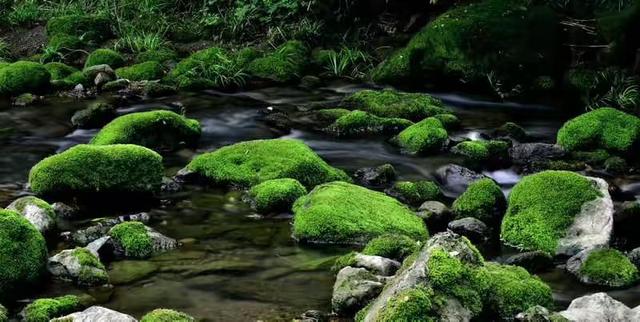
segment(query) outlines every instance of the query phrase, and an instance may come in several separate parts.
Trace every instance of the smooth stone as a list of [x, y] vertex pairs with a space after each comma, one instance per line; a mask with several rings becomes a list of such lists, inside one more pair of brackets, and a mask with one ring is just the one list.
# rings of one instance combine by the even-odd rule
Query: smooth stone
[[574, 299], [566, 310], [558, 313], [572, 322], [591, 322], [598, 321], [621, 322], [629, 322], [640, 321], [640, 310], [638, 307], [632, 310], [622, 303], [612, 298], [603, 292], [581, 297]]
[[444, 203], [437, 201], [425, 201], [419, 208], [417, 214], [420, 217], [424, 220], [430, 232], [442, 231], [446, 229], [449, 222], [451, 222], [454, 218], [454, 214], [450, 210]]
[[131, 316], [126, 314], [121, 313], [110, 309], [99, 306], [92, 306], [81, 312], [77, 312], [63, 317], [52, 319], [51, 322], [95, 322], [99, 321], [120, 322], [137, 322], [137, 320]]
[[365, 268], [374, 273], [379, 275], [386, 276], [391, 276], [400, 268], [401, 264], [397, 261], [379, 256], [365, 255], [358, 253], [355, 256], [355, 266]]
[[357, 182], [362, 185], [368, 187], [378, 187], [387, 185], [391, 183], [395, 179], [397, 175], [395, 170], [393, 166], [389, 164], [385, 164], [377, 167], [368, 167], [359, 169], [354, 173], [354, 177]]
[[363, 268], [356, 268], [348, 266], [338, 272], [335, 283], [333, 287], [332, 304], [333, 311], [339, 315], [347, 316], [353, 314], [364, 307], [367, 303], [378, 295], [381, 291], [384, 285], [381, 279], [370, 272]]
[[[16, 200], [7, 206], [6, 209], [14, 211], [19, 213], [29, 221], [40, 233], [45, 234], [55, 229], [56, 225], [55, 219], [50, 216], [47, 210], [43, 208], [32, 202], [25, 201], [21, 198]], [[22, 207], [21, 211], [18, 209], [21, 202], [26, 202]]]
[[528, 271], [532, 273], [543, 271], [552, 267], [553, 265], [553, 259], [550, 255], [545, 252], [541, 251], [533, 251], [512, 255], [505, 260], [505, 264], [519, 266], [524, 268]]
[[458, 234], [466, 237], [475, 244], [481, 244], [489, 240], [491, 236], [491, 232], [485, 223], [476, 218], [470, 217], [464, 218], [452, 221], [448, 225], [448, 229]]

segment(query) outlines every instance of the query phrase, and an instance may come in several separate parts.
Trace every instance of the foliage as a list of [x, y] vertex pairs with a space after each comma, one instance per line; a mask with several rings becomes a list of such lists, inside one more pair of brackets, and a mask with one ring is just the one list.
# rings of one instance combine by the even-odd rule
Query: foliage
[[132, 81], [156, 80], [161, 79], [164, 75], [164, 68], [159, 62], [155, 61], [150, 61], [116, 69], [116, 75], [120, 78], [126, 79]]
[[330, 50], [319, 62], [323, 68], [327, 76], [332, 77], [355, 79], [364, 79], [373, 65], [372, 63], [373, 59], [367, 52], [355, 48], [343, 47], [338, 51]]
[[38, 0], [24, 0], [22, 1], [16, 1], [8, 14], [7, 19], [10, 24], [15, 25], [29, 25], [33, 24], [42, 19], [42, 12]]

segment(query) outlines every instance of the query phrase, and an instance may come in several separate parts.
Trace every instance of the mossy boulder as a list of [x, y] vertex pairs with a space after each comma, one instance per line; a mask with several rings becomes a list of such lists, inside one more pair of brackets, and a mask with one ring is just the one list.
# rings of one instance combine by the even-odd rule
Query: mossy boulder
[[387, 134], [396, 134], [410, 126], [413, 125], [413, 122], [400, 118], [389, 118], [379, 117], [364, 111], [353, 111], [340, 117], [325, 130], [337, 136], [353, 136], [364, 135]]
[[407, 128], [396, 136], [393, 141], [405, 151], [412, 154], [417, 154], [440, 151], [444, 148], [448, 140], [448, 133], [442, 124], [438, 119], [432, 117], [423, 120]]
[[601, 249], [594, 249], [586, 250], [570, 258], [567, 263], [567, 270], [576, 276], [582, 283], [610, 287], [614, 288], [627, 287], [637, 282], [640, 277], [637, 267], [631, 262], [629, 258], [619, 251], [614, 249], [605, 248]]
[[438, 301], [442, 298], [435, 298], [433, 290], [425, 287], [417, 287], [402, 291], [390, 299], [387, 304], [382, 310], [376, 320], [381, 322], [406, 321], [426, 321], [424, 322], [438, 321]]
[[196, 120], [187, 118], [171, 111], [159, 110], [155, 111], [134, 113], [118, 117], [105, 126], [91, 141], [91, 145], [134, 144], [147, 147], [156, 150], [174, 150], [182, 145], [190, 146], [194, 146], [197, 142], [201, 134], [201, 130], [200, 123]]
[[15, 211], [23, 216], [40, 232], [44, 234], [55, 228], [56, 222], [56, 214], [53, 208], [50, 204], [43, 200], [33, 196], [25, 196], [14, 201], [5, 209]]
[[559, 145], [569, 151], [590, 151], [599, 149], [603, 149], [613, 153], [631, 153], [633, 148], [637, 148], [640, 141], [640, 118], [612, 108], [601, 108], [581, 115], [565, 123], [558, 133], [557, 141]]
[[464, 157], [465, 161], [471, 165], [483, 165], [487, 162], [493, 164], [503, 164], [509, 157], [509, 143], [505, 141], [497, 140], [486, 141], [482, 140], [476, 141], [465, 141], [458, 144], [451, 149], [451, 152], [457, 155]]
[[78, 69], [59, 62], [52, 62], [44, 65], [45, 69], [49, 72], [51, 76], [50, 78], [52, 81], [65, 79], [75, 72], [78, 72]]
[[333, 182], [318, 186], [306, 196], [298, 199], [293, 207], [294, 213], [293, 236], [297, 239], [305, 242], [318, 243], [327, 243], [350, 244], [364, 243], [376, 237], [390, 233], [403, 234], [418, 240], [424, 240], [428, 235], [425, 225], [411, 210], [394, 199], [380, 193], [358, 186], [344, 182]]
[[414, 121], [419, 121], [425, 118], [442, 114], [447, 112], [442, 102], [438, 99], [426, 94], [414, 93], [406, 93], [388, 89], [378, 91], [374, 90], [363, 90], [350, 95], [343, 100], [342, 104], [347, 107], [367, 112], [380, 117], [397, 118], [402, 118]]
[[101, 65], [107, 65], [112, 68], [117, 68], [121, 67], [125, 65], [125, 60], [123, 56], [119, 53], [113, 50], [109, 49], [102, 48], [94, 51], [87, 57], [85, 64], [85, 68]]
[[30, 222], [19, 214], [15, 212], [7, 210], [0, 210], [0, 300], [12, 299], [22, 290], [31, 285], [35, 285], [40, 279], [45, 271], [47, 256], [47, 250], [44, 238], [38, 230], [32, 226]]
[[113, 240], [114, 252], [115, 258], [127, 258], [144, 259], [156, 254], [170, 250], [175, 249], [178, 245], [177, 241], [163, 235], [140, 222], [134, 221], [128, 221], [116, 225], [109, 230], [108, 234]]
[[60, 317], [77, 311], [83, 308], [80, 297], [73, 295], [64, 296], [53, 298], [44, 298], [38, 299], [26, 306], [23, 312], [24, 321], [29, 322], [47, 322], [54, 318]]
[[112, 36], [112, 32], [109, 19], [107, 17], [88, 15], [67, 15], [51, 18], [47, 24], [47, 34], [51, 37], [57, 35], [70, 35], [80, 37], [85, 41], [99, 43], [111, 37]]
[[452, 210], [457, 219], [472, 217], [480, 220], [488, 225], [499, 225], [505, 212], [507, 203], [504, 195], [501, 189], [493, 179], [485, 178], [476, 181], [470, 184], [466, 191], [459, 197], [454, 202], [452, 206]]
[[51, 77], [51, 75], [47, 69], [41, 64], [33, 62], [23, 61], [18, 61], [0, 69], [0, 96], [5, 96], [16, 95], [24, 93], [33, 93], [42, 92], [48, 88]]
[[306, 45], [299, 41], [293, 40], [285, 43], [264, 57], [258, 58], [249, 63], [247, 67], [247, 72], [253, 76], [278, 82], [291, 82], [300, 79], [310, 62], [309, 58], [310, 54], [309, 50]]
[[265, 181], [251, 188], [249, 192], [253, 208], [259, 213], [264, 213], [262, 214], [285, 211], [290, 211], [293, 204], [297, 199], [307, 194], [307, 190], [301, 183], [294, 179], [283, 178]]
[[446, 113], [442, 113], [434, 115], [433, 117], [439, 120], [447, 130], [455, 129], [459, 127], [461, 123], [461, 121], [456, 115], [449, 113], [444, 112]]
[[[577, 215], [581, 213], [583, 207], [586, 203], [601, 199], [605, 199], [601, 188], [591, 179], [572, 172], [562, 171], [546, 171], [525, 177], [514, 187], [509, 196], [507, 211], [502, 223], [501, 232], [501, 239], [508, 244], [528, 251], [543, 251], [553, 255], [557, 252], [564, 252], [569, 250], [561, 250], [561, 240], [568, 236], [568, 229], [573, 225]], [[601, 209], [602, 215], [612, 216], [611, 209]], [[586, 235], [586, 230], [582, 233]]]
[[521, 126], [513, 122], [506, 122], [494, 131], [494, 135], [498, 137], [508, 137], [520, 142], [524, 142], [528, 139], [528, 135], [525, 129]]
[[90, 80], [85, 73], [81, 71], [77, 71], [61, 79], [57, 80], [52, 80], [51, 85], [56, 89], [62, 90], [71, 89], [80, 84], [87, 86], [91, 84]]
[[164, 68], [159, 62], [155, 61], [149, 61], [126, 67], [122, 67], [115, 70], [116, 75], [120, 78], [126, 79], [131, 81], [135, 81], [154, 80], [161, 79], [164, 75]]
[[113, 105], [102, 102], [96, 102], [91, 104], [86, 108], [76, 112], [71, 119], [71, 123], [78, 128], [85, 129], [99, 128], [110, 122], [117, 116], [116, 109]]
[[349, 177], [341, 170], [331, 167], [306, 145], [302, 141], [287, 139], [274, 139], [272, 140], [257, 140], [243, 142], [223, 147], [215, 151], [198, 156], [190, 162], [185, 170], [194, 172], [216, 185], [231, 185], [252, 186], [268, 180], [283, 178], [289, 178], [296, 179], [306, 187], [311, 188], [322, 183], [339, 180], [349, 181]]
[[161, 48], [159, 49], [146, 51], [139, 53], [136, 57], [136, 63], [142, 63], [152, 61], [163, 63], [171, 61], [176, 61], [178, 58], [178, 54], [174, 50], [167, 48]]
[[386, 190], [386, 193], [399, 200], [410, 205], [417, 206], [421, 205], [424, 201], [431, 201], [438, 200], [442, 197], [442, 193], [438, 185], [432, 181], [416, 181], [415, 182], [403, 181], [396, 182], [391, 188]]
[[157, 309], [148, 313], [142, 317], [141, 322], [194, 322], [195, 320], [194, 318], [184, 313], [177, 311], [169, 309]]
[[162, 163], [162, 157], [150, 149], [134, 145], [108, 145], [104, 146], [90, 145], [78, 145], [64, 152], [48, 157], [41, 161], [32, 168], [29, 175], [29, 182], [32, 191], [39, 195], [70, 196], [75, 196], [79, 194], [120, 193], [141, 193], [145, 194], [157, 191], [161, 183], [164, 169]]
[[421, 243], [408, 236], [393, 234], [386, 234], [370, 240], [362, 251], [362, 254], [366, 255], [379, 256], [396, 260], [402, 262], [405, 258], [419, 250]]

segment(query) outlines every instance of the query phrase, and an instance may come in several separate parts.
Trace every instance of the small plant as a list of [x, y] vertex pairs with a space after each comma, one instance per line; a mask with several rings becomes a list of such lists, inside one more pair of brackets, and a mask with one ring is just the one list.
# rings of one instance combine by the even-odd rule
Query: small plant
[[42, 11], [39, 5], [36, 0], [26, 0], [17, 2], [12, 8], [7, 17], [9, 23], [13, 25], [29, 25], [34, 23], [38, 21], [42, 18]]
[[139, 53], [147, 51], [152, 51], [161, 49], [166, 46], [166, 41], [164, 37], [164, 32], [150, 32], [137, 30], [133, 28], [126, 28], [120, 32], [120, 37], [114, 46], [116, 50], [123, 51], [129, 51], [135, 53]]
[[608, 69], [598, 73], [595, 82], [594, 90], [587, 94], [587, 109], [592, 110], [601, 107], [607, 106], [617, 108], [629, 112], [638, 113], [640, 105], [640, 81], [637, 76], [631, 76], [620, 70], [616, 69]]
[[367, 73], [373, 66], [372, 59], [370, 55], [362, 50], [344, 47], [339, 51], [331, 51], [328, 56], [325, 62], [324, 60], [326, 74], [333, 77], [342, 77], [354, 79], [361, 79], [365, 77]]
[[202, 77], [212, 81], [216, 87], [224, 88], [235, 87], [241, 87], [245, 85], [248, 77], [243, 68], [234, 61], [221, 54], [217, 54], [216, 63], [213, 64], [202, 62], [199, 67], [195, 68], [190, 72], [192, 76]]

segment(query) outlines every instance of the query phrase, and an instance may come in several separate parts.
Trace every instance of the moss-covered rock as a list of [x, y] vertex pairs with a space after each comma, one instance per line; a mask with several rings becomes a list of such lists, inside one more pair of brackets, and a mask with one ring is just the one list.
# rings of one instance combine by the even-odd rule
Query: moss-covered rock
[[253, 60], [247, 67], [247, 72], [253, 76], [271, 80], [278, 82], [291, 82], [300, 79], [309, 64], [309, 49], [302, 42], [293, 40], [285, 43], [279, 47], [273, 52], [263, 57]]
[[59, 62], [52, 62], [44, 65], [45, 69], [50, 73], [52, 81], [65, 79], [72, 74], [79, 71], [78, 69]]
[[637, 282], [640, 276], [637, 267], [623, 254], [619, 251], [614, 249], [597, 249], [595, 250], [587, 250], [578, 254], [570, 259], [567, 264], [567, 269], [578, 277], [579, 280], [584, 283], [617, 288], [629, 286]]
[[99, 128], [110, 122], [112, 120], [117, 116], [115, 107], [110, 104], [102, 102], [91, 103], [87, 108], [75, 112], [71, 119], [71, 123], [78, 128], [84, 129]]
[[442, 114], [437, 114], [433, 116], [435, 118], [439, 120], [447, 130], [455, 129], [459, 127], [461, 123], [460, 119], [455, 115], [450, 113], [440, 113]]
[[109, 231], [109, 235], [113, 238], [122, 246], [127, 257], [140, 258], [144, 258], [149, 257], [152, 253], [152, 240], [148, 233], [146, 226], [140, 222], [135, 222], [126, 222], [116, 225]]
[[334, 182], [318, 186], [306, 196], [298, 199], [293, 207], [294, 213], [293, 236], [299, 240], [307, 242], [336, 243], [344, 244], [355, 243], [362, 243], [384, 234], [394, 233], [406, 235], [418, 240], [425, 239], [428, 234], [425, 226], [421, 219], [410, 210], [396, 200], [378, 192], [344, 182]]
[[160, 186], [164, 169], [161, 156], [149, 149], [134, 145], [110, 145], [106, 146], [86, 145], [78, 145], [62, 153], [48, 157], [41, 161], [32, 168], [29, 175], [29, 182], [32, 191], [39, 195], [67, 196], [77, 194], [92, 194], [113, 192], [122, 193], [149, 193], [157, 191]]
[[144, 86], [143, 92], [147, 96], [153, 98], [167, 96], [176, 94], [178, 91], [176, 87], [169, 85], [162, 84], [158, 82], [147, 82]]
[[91, 83], [86, 74], [81, 71], [77, 71], [69, 75], [62, 79], [56, 80], [51, 81], [52, 86], [56, 89], [63, 89], [61, 90], [71, 89], [80, 84], [87, 86]]
[[528, 139], [528, 135], [524, 128], [517, 124], [513, 122], [506, 122], [497, 129], [495, 130], [494, 135], [498, 137], [508, 137], [520, 142], [524, 142]]
[[439, 120], [431, 117], [423, 120], [409, 127], [400, 133], [394, 138], [394, 142], [397, 144], [407, 152], [413, 154], [417, 154], [438, 151], [444, 148], [448, 140], [448, 133]]
[[80, 310], [83, 306], [79, 297], [72, 295], [68, 295], [55, 298], [46, 298], [38, 299], [26, 306], [23, 312], [25, 322], [47, 322], [54, 318], [60, 317], [74, 312]]
[[410, 205], [417, 206], [427, 201], [439, 200], [442, 196], [441, 190], [437, 184], [431, 181], [419, 181], [413, 182], [405, 181], [395, 182], [392, 188], [388, 189], [386, 193], [399, 200]]
[[43, 200], [33, 196], [25, 196], [14, 201], [5, 209], [15, 211], [23, 216], [40, 232], [44, 234], [55, 228], [56, 222], [56, 215], [54, 209], [50, 204]]
[[340, 117], [332, 124], [326, 130], [335, 135], [340, 136], [375, 135], [373, 134], [396, 134], [410, 126], [413, 125], [413, 122], [400, 118], [389, 118], [379, 117], [363, 111], [353, 111]]
[[368, 255], [379, 256], [396, 260], [402, 262], [407, 257], [418, 250], [420, 249], [421, 244], [410, 237], [403, 235], [391, 234], [387, 234], [375, 238], [368, 242], [361, 254]]
[[48, 47], [55, 49], [60, 53], [70, 53], [72, 50], [81, 48], [85, 45], [81, 38], [73, 35], [65, 34], [57, 34], [52, 36], [48, 40]]
[[176, 61], [178, 58], [178, 54], [174, 50], [167, 48], [163, 48], [159, 49], [146, 51], [139, 53], [136, 57], [136, 63], [142, 63], [152, 61], [163, 63], [170, 61]]
[[18, 61], [0, 69], [0, 96], [15, 95], [25, 93], [34, 93], [41, 92], [47, 89], [51, 78], [49, 71], [41, 64], [33, 62], [23, 61]]
[[91, 286], [104, 285], [109, 283], [109, 277], [104, 266], [98, 257], [85, 248], [78, 247], [72, 250], [71, 254], [77, 261], [80, 266], [77, 276], [74, 276], [76, 283], [83, 286]]
[[626, 172], [629, 167], [625, 159], [621, 158], [622, 157], [612, 156], [614, 157], [607, 158], [604, 163], [605, 170], [610, 173], [615, 174], [621, 174]]
[[156, 309], [142, 317], [141, 322], [192, 322], [196, 320], [194, 318], [184, 313], [178, 311], [167, 309]]
[[569, 151], [577, 151], [582, 150], [589, 151], [599, 149], [603, 149], [615, 153], [630, 153], [632, 148], [636, 147], [640, 141], [640, 118], [612, 108], [600, 108], [577, 117], [565, 123], [558, 133], [557, 142], [564, 148]]
[[376, 321], [392, 322], [397, 321], [416, 321], [433, 322], [438, 321], [438, 316], [437, 311], [439, 298], [434, 298], [434, 293], [432, 289], [423, 287], [418, 287], [403, 291], [396, 295], [391, 299], [380, 313]]
[[526, 250], [537, 250], [555, 254], [560, 239], [565, 237], [566, 231], [571, 225], [585, 203], [602, 196], [591, 180], [576, 173], [563, 171], [547, 171], [525, 177], [514, 187], [509, 196], [508, 209], [502, 224], [501, 233], [501, 238], [507, 243]]
[[213, 152], [198, 156], [192, 160], [186, 169], [200, 175], [217, 185], [234, 185], [251, 186], [271, 179], [288, 178], [296, 179], [306, 187], [310, 188], [322, 183], [338, 180], [349, 181], [349, 177], [342, 171], [331, 167], [306, 145], [302, 141], [287, 139], [276, 139], [272, 140], [259, 140], [242, 142], [221, 148]]
[[91, 141], [91, 145], [130, 144], [134, 144], [147, 147], [156, 150], [174, 150], [182, 145], [190, 146], [194, 146], [197, 142], [201, 134], [201, 128], [198, 120], [190, 119], [170, 111], [160, 110], [155, 111], [134, 113], [118, 117], [105, 126]]
[[109, 19], [105, 17], [88, 15], [67, 15], [51, 18], [47, 24], [47, 33], [50, 37], [56, 35], [70, 35], [80, 37], [85, 41], [98, 43], [103, 41], [112, 36], [112, 32]]
[[259, 213], [270, 213], [284, 211], [290, 211], [293, 204], [298, 198], [307, 194], [307, 190], [301, 183], [294, 179], [283, 178], [281, 179], [277, 179], [265, 181], [251, 188], [249, 194], [252, 200], [253, 208]]
[[485, 161], [490, 158], [491, 155], [488, 149], [482, 141], [465, 141], [458, 144], [452, 148], [451, 152], [457, 155], [461, 155], [466, 159], [472, 162], [481, 162]]
[[44, 272], [47, 258], [47, 250], [45, 241], [41, 233], [32, 226], [27, 219], [15, 212], [7, 210], [0, 210], [0, 300], [5, 300], [13, 298], [27, 287], [38, 282]]
[[500, 223], [506, 209], [506, 199], [500, 188], [494, 180], [488, 178], [481, 179], [470, 184], [466, 191], [458, 198], [454, 202], [452, 206], [452, 211], [458, 219], [469, 217], [476, 218], [489, 225], [496, 225]]
[[117, 68], [121, 67], [125, 65], [125, 60], [123, 56], [119, 53], [113, 50], [109, 49], [102, 48], [94, 51], [87, 57], [85, 64], [85, 68], [101, 65], [107, 65], [113, 68]]
[[127, 79], [131, 81], [155, 80], [160, 79], [164, 76], [164, 68], [159, 62], [155, 61], [150, 61], [126, 67], [122, 67], [115, 70], [116, 74], [119, 78]]
[[419, 121], [425, 118], [442, 114], [447, 112], [440, 100], [429, 95], [417, 93], [405, 93], [389, 89], [379, 91], [371, 90], [363, 90], [355, 93], [344, 99], [343, 105], [352, 109], [356, 109], [367, 112], [380, 117], [402, 118], [414, 121]]

